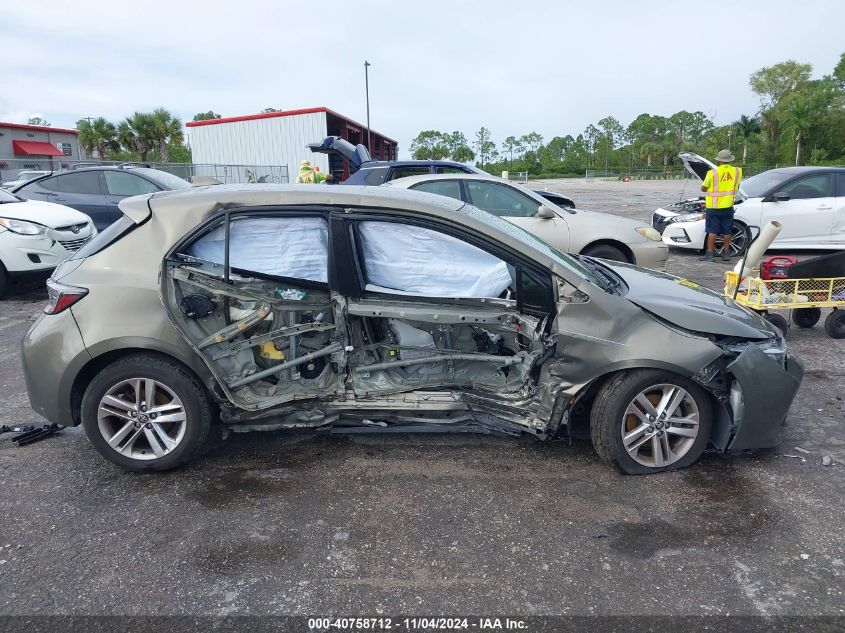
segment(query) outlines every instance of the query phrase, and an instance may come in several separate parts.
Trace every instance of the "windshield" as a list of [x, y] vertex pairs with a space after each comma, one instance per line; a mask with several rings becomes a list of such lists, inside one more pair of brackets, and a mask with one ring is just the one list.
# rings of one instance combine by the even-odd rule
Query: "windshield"
[[604, 280], [569, 254], [564, 253], [516, 225], [498, 216], [488, 213], [469, 204], [465, 204], [456, 212], [471, 217], [484, 223], [500, 231], [540, 252], [571, 272], [584, 279], [588, 280], [602, 288], [606, 288], [607, 285]]
[[151, 169], [140, 168], [134, 170], [153, 180], [167, 190], [191, 189], [192, 185], [184, 179], [164, 171]]
[[762, 197], [769, 191], [779, 186], [791, 177], [791, 173], [778, 170], [770, 170], [741, 181], [740, 192], [746, 197], [751, 198]]
[[0, 203], [21, 202], [23, 200], [10, 192], [1, 188], [0, 189]]

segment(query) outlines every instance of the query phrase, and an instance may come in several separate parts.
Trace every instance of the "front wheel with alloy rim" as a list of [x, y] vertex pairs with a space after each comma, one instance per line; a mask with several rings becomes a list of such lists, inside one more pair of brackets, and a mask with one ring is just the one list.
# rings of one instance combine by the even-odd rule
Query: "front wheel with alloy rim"
[[[731, 232], [731, 242], [729, 248], [729, 253], [731, 257], [739, 257], [743, 255], [748, 246], [751, 241], [750, 230], [746, 226], [739, 222], [735, 222]], [[721, 254], [723, 250], [723, 240], [722, 236], [717, 236], [715, 244], [716, 251]]]
[[710, 437], [712, 421], [712, 406], [710, 398], [704, 390], [693, 382], [670, 372], [642, 369], [619, 373], [610, 379], [600, 390], [594, 402], [591, 414], [591, 438], [596, 451], [603, 460], [616, 464], [626, 474], [648, 474], [687, 467], [697, 461], [706, 447]]
[[82, 402], [82, 422], [89, 439], [101, 454], [118, 465], [133, 471], [161, 471], [176, 467], [191, 459], [207, 439], [212, 421], [212, 407], [204, 387], [194, 375], [182, 365], [165, 357], [150, 355], [133, 355], [110, 364], [97, 375], [85, 391]]

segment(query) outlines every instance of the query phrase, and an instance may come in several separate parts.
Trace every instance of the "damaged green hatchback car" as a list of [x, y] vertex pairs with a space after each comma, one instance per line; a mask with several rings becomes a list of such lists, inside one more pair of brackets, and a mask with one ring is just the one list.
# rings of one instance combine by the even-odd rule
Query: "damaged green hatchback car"
[[32, 408], [61, 426], [83, 424], [89, 439], [107, 459], [135, 471], [171, 469], [196, 456], [211, 432], [304, 428], [335, 433], [456, 431], [528, 434], [548, 440], [587, 425], [598, 455], [629, 473], [642, 474], [689, 466], [709, 447], [720, 452], [775, 446], [802, 376], [801, 364], [787, 353], [780, 333], [765, 320], [695, 283], [633, 266], [562, 254], [509, 222], [447, 197], [385, 188], [253, 185], [217, 186], [131, 198], [120, 203], [124, 216], [58, 268], [49, 284], [50, 302], [23, 340], [23, 362]]

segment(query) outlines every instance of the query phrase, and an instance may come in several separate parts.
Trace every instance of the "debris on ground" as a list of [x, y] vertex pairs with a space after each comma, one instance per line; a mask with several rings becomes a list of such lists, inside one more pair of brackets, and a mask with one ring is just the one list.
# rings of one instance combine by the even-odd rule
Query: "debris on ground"
[[796, 451], [807, 454], [810, 454], [811, 451], [796, 446], [794, 449]]
[[56, 424], [46, 424], [39, 428], [32, 426], [32, 428], [13, 437], [12, 440], [19, 447], [39, 441], [60, 431], [63, 427]]
[[799, 455], [789, 454], [784, 454], [782, 455], [783, 457], [799, 459], [803, 462], [807, 462], [805, 461], [807, 460]]
[[822, 463], [824, 466], [828, 466], [832, 465], [832, 459], [830, 455], [825, 455], [822, 459]]

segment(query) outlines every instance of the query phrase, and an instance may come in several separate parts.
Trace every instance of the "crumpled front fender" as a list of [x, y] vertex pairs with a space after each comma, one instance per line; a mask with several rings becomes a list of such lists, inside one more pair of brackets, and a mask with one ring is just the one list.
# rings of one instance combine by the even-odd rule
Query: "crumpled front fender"
[[803, 365], [796, 357], [788, 356], [784, 366], [754, 345], [749, 345], [727, 368], [736, 380], [731, 398], [733, 417], [734, 434], [727, 446], [727, 450], [733, 452], [749, 449], [774, 447], [782, 441], [784, 424], [790, 406], [800, 386], [804, 371]]

